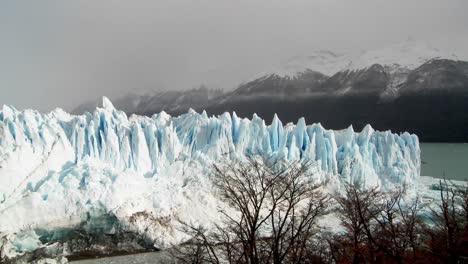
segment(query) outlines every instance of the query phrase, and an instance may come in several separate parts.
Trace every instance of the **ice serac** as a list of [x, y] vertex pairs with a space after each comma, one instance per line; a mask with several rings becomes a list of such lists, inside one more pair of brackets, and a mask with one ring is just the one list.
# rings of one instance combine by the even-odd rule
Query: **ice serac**
[[[103, 98], [103, 106], [92, 113], [75, 116], [58, 109], [46, 114], [31, 110], [20, 111], [5, 105], [0, 113], [0, 212], [0, 233], [7, 234], [38, 228], [62, 227], [88, 220], [92, 215], [111, 212], [122, 221], [139, 212], [145, 212], [157, 218], [168, 219], [175, 216], [190, 219], [209, 219], [216, 211], [218, 200], [210, 195], [209, 165], [222, 159], [241, 159], [252, 154], [288, 160], [312, 160], [318, 166], [317, 178], [360, 183], [366, 186], [379, 185], [386, 188], [404, 184], [412, 186], [420, 172], [420, 150], [417, 136], [406, 133], [400, 135], [375, 131], [369, 126], [357, 133], [351, 128], [338, 131], [326, 130], [319, 123], [307, 126], [303, 117], [295, 124], [283, 125], [276, 114], [270, 126], [255, 114], [252, 119], [240, 118], [234, 113], [226, 113], [217, 117], [209, 117], [204, 111], [201, 115], [194, 111], [175, 117], [162, 112], [151, 117], [133, 115], [129, 117], [123, 112], [116, 110], [108, 98]], [[152, 235], [161, 244], [167, 243], [170, 236], [157, 229]]]

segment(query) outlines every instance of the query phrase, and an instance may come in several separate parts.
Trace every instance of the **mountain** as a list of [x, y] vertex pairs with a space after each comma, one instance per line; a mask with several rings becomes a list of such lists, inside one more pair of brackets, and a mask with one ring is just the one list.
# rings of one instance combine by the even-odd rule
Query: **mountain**
[[[191, 108], [198, 111], [202, 111], [212, 100], [221, 96], [224, 92], [221, 90], [209, 89], [204, 86], [184, 91], [156, 91], [152, 93], [147, 93], [142, 95], [132, 94], [131, 93], [121, 97], [118, 97], [113, 101], [115, 106], [128, 114], [138, 114], [151, 116], [155, 113], [163, 111], [176, 115], [186, 113]], [[81, 114], [85, 112], [91, 112], [101, 105], [100, 101], [98, 99], [81, 104], [72, 111], [73, 114]]]
[[174, 115], [185, 113], [191, 108], [201, 112], [213, 99], [217, 98], [223, 94], [222, 90], [209, 89], [203, 86], [198, 88], [185, 91], [171, 91], [159, 92], [151, 96], [143, 96], [136, 108], [133, 112], [139, 114], [151, 116], [152, 114], [162, 112], [160, 111], [165, 111]]
[[[217, 114], [226, 111], [236, 111], [239, 115], [248, 117], [255, 113], [269, 121], [275, 112], [284, 120], [292, 122], [303, 116], [309, 122], [319, 122], [328, 127], [339, 129], [352, 125], [356, 129], [361, 131], [368, 122], [380, 130], [390, 130], [401, 133], [406, 131], [417, 134], [422, 142], [468, 142], [468, 73], [466, 69], [468, 62], [443, 59], [432, 59], [414, 69], [403, 69], [375, 64], [364, 69], [341, 71], [324, 80], [323, 76], [310, 80], [301, 77], [301, 73], [292, 78], [288, 76], [284, 77], [272, 76], [241, 85], [238, 89], [207, 106], [207, 112]], [[275, 80], [275, 86], [271, 93], [263, 92], [260, 97], [257, 91], [267, 91], [272, 85], [270, 80]], [[245, 91], [248, 86], [251, 90], [238, 95], [238, 90]], [[309, 87], [308, 93], [304, 93], [304, 87]], [[303, 82], [310, 82], [309, 86]]]
[[309, 94], [319, 90], [328, 77], [322, 73], [310, 70], [306, 70], [303, 72], [298, 73], [292, 77], [288, 76], [280, 77], [279, 75], [275, 74], [268, 75], [254, 80], [239, 86], [236, 90], [229, 94], [229, 96], [242, 96], [263, 95], [272, 96], [270, 95], [279, 96], [289, 96], [293, 94]]
[[[319, 122], [332, 129], [341, 129], [350, 125], [359, 130], [369, 123], [381, 130], [416, 133], [422, 141], [437, 142], [468, 142], [468, 62], [460, 59], [454, 55], [431, 47], [424, 42], [408, 41], [380, 49], [348, 54], [342, 54], [326, 51], [316, 51], [306, 56], [296, 57], [270, 69], [241, 84], [234, 91], [222, 92], [212, 92], [208, 89], [199, 89], [158, 93], [145, 97], [128, 112], [142, 114], [150, 116], [163, 110], [171, 114], [181, 114], [192, 108], [198, 111], [206, 110], [210, 114], [220, 114], [226, 111], [235, 111], [239, 116], [249, 117], [256, 113], [269, 122], [276, 112], [285, 122], [294, 122], [301, 117], [305, 117], [308, 122]], [[440, 129], [441, 125], [451, 129]], [[130, 103], [121, 103], [124, 107]], [[96, 106], [91, 104], [90, 109]]]
[[[296, 57], [284, 63], [283, 67], [276, 67], [251, 81], [241, 84], [237, 90], [244, 90], [248, 88], [256, 93], [252, 86], [260, 87], [256, 90], [268, 90], [268, 86], [272, 86], [270, 82], [272, 78], [276, 78], [276, 85], [274, 92], [291, 95], [305, 90], [312, 93], [321, 93], [342, 95], [348, 93], [376, 93], [384, 97], [396, 97], [400, 89], [413, 71], [417, 69], [422, 74], [431, 70], [426, 64], [432, 61], [451, 61], [455, 63], [459, 63], [459, 57], [431, 47], [426, 43], [409, 40], [395, 45], [379, 49], [347, 54], [338, 54], [326, 51], [313, 52], [312, 56]], [[445, 72], [440, 69], [440, 75], [445, 75], [450, 79], [453, 69], [448, 65], [440, 65], [441, 68], [445, 68]], [[315, 73], [315, 76], [311, 75], [311, 71]], [[422, 64], [426, 67], [419, 68]]]
[[462, 94], [468, 92], [468, 62], [464, 61], [456, 61], [444, 59], [435, 59], [429, 61], [412, 71], [408, 75], [406, 82], [402, 86], [401, 90], [403, 94], [422, 94], [426, 95], [435, 94]]
[[265, 76], [272, 75], [276, 75], [280, 77], [284, 77], [287, 76], [292, 77], [307, 70], [317, 71], [328, 76], [330, 76], [338, 72], [349, 68], [352, 64], [352, 60], [355, 55], [353, 54], [336, 53], [328, 50], [313, 50], [310, 54], [298, 56], [295, 56], [284, 61], [281, 61], [275, 65], [270, 66], [264, 71], [255, 75], [249, 81]]

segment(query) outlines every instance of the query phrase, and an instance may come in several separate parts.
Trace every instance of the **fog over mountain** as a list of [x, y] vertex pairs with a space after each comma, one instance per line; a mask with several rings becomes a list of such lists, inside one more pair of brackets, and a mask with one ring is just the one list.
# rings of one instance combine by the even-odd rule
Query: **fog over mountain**
[[[334, 129], [341, 129], [352, 126], [359, 131], [367, 124], [372, 124], [376, 129], [416, 133], [422, 141], [443, 142], [468, 142], [468, 62], [456, 55], [430, 46], [420, 41], [409, 40], [399, 44], [355, 54], [339, 54], [329, 51], [317, 51], [306, 57], [297, 57], [284, 64], [259, 73], [256, 77], [244, 81], [235, 89], [228, 91], [211, 90], [205, 87], [184, 91], [153, 92], [144, 95], [128, 94], [115, 101], [116, 106], [129, 114], [135, 113], [149, 116], [164, 111], [172, 115], [184, 114], [191, 108], [200, 112], [205, 110], [210, 114], [220, 114], [235, 111], [239, 116], [251, 118], [253, 114], [257, 114], [269, 122], [276, 113], [284, 122], [295, 122], [303, 116], [309, 122], [319, 122]], [[91, 112], [101, 104], [97, 98], [93, 103], [83, 104], [73, 112], [80, 114], [86, 111]]]
[[[46, 111], [59, 107], [70, 110], [85, 102], [105, 95], [114, 100], [127, 93], [145, 94], [150, 91], [176, 91], [190, 89], [204, 84], [210, 88], [230, 91], [241, 83], [252, 79], [265, 70], [287, 64], [291, 66], [314, 55], [316, 50], [329, 50], [336, 54], [358, 54], [362, 51], [369, 51], [404, 41], [409, 37], [427, 42], [440, 49], [460, 56], [467, 53], [468, 41], [467, 15], [468, 2], [464, 0], [377, 1], [373, 0], [345, 1], [341, 0], [289, 1], [234, 1], [230, 2], [214, 0], [194, 1], [47, 1], [3, 1], [0, 5], [0, 86], [2, 93], [0, 104], [13, 105], [20, 109], [31, 108]], [[338, 56], [337, 63], [347, 63]]]

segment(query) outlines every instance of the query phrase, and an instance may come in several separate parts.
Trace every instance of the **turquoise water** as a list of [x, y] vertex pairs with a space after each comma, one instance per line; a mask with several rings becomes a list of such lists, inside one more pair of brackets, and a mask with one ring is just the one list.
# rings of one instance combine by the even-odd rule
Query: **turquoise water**
[[421, 153], [421, 176], [430, 176], [443, 179], [444, 175], [449, 179], [456, 180], [468, 180], [468, 143], [420, 143]]

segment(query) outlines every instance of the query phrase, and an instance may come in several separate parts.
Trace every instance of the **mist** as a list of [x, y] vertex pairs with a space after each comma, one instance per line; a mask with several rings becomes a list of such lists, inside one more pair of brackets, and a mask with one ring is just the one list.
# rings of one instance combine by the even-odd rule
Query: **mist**
[[0, 2], [0, 104], [10, 104], [20, 109], [30, 108], [46, 111], [59, 107], [69, 110], [86, 101], [105, 95], [112, 99], [130, 92], [142, 93], [154, 90], [174, 90], [189, 89], [204, 84], [211, 88], [230, 89], [271, 65], [291, 57], [306, 55], [313, 50], [322, 49], [344, 52], [371, 49], [412, 38], [429, 42], [433, 46], [465, 55], [468, 44], [468, 0], [422, 0], [408, 1], [400, 0], [386, 1], [372, 0], [350, 1], [346, 0], [290, 1], [224, 1], [216, 0], [194, 1], [109, 1], [4, 1]]

